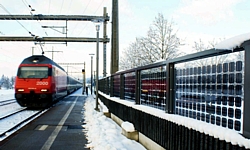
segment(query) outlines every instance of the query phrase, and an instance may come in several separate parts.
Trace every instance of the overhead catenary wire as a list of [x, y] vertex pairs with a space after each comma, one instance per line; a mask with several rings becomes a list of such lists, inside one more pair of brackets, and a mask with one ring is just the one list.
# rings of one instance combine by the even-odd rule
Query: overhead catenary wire
[[[35, 11], [35, 9], [33, 9], [29, 3], [25, 0], [22, 0], [22, 1], [24, 4], [30, 11], [31, 16], [33, 17], [33, 15], [32, 11]], [[41, 42], [39, 42], [40, 47], [42, 52], [42, 56], [44, 53], [43, 46]], [[45, 34], [48, 36], [47, 31], [46, 33], [45, 29], [43, 29]], [[42, 25], [38, 20], [38, 24], [42, 27]], [[30, 32], [31, 35], [35, 37], [35, 35], [34, 35]]]
[[61, 14], [62, 8], [64, 4], [64, 0], [63, 0], [59, 14]]
[[[84, 14], [87, 9], [89, 5], [91, 0], [89, 0], [88, 3], [85, 8], [83, 12], [81, 13]], [[75, 30], [79, 23], [77, 22], [73, 29], [71, 33], [73, 34], [74, 30]], [[86, 25], [85, 24], [85, 26], [86, 26]]]
[[98, 7], [94, 14], [96, 14], [102, 4], [103, 4], [104, 0], [103, 0], [99, 6]]
[[30, 8], [26, 5], [28, 5], [27, 1], [26, 0], [22, 0], [22, 1], [26, 8], [27, 7], [28, 9]]
[[[35, 9], [33, 9], [29, 3], [25, 0], [22, 0], [22, 1], [26, 7], [30, 10], [30, 13], [32, 17], [34, 16], [32, 12], [33, 11], [35, 11]], [[43, 29], [45, 34], [48, 36], [47, 31], [46, 33], [45, 29]], [[42, 25], [38, 19], [39, 26], [40, 25], [42, 28]], [[25, 2], [24, 3], [24, 1], [25, 1]]]
[[[29, 3], [25, 0], [22, 0], [25, 5], [27, 8], [31, 8], [31, 11], [35, 11], [35, 9], [33, 9]], [[42, 26], [41, 21], [38, 21], [39, 25], [43, 28], [43, 30], [46, 36], [48, 36], [48, 34], [44, 28], [42, 27], [43, 25]], [[40, 45], [42, 52], [43, 54], [44, 52], [44, 51], [42, 47], [43, 46], [44, 46], [45, 49], [45, 47], [46, 46], [42, 45], [42, 43], [38, 43], [36, 44]], [[61, 13], [64, 3], [64, 2], [63, 0], [61, 7], [60, 13]], [[49, 1], [49, 7], [50, 9], [50, 5], [51, 1]], [[73, 0], [71, 0], [70, 4], [72, 1]], [[33, 16], [32, 12], [31, 15]], [[50, 10], [51, 9], [47, 10], [50, 11]], [[70, 7], [69, 5], [69, 7], [68, 10]], [[28, 6], [30, 7], [27, 7]]]
[[71, 9], [72, 0], [71, 0], [68, 8], [67, 12], [68, 14], [70, 7]]
[[[62, 2], [62, 3], [59, 13], [60, 15], [64, 4], [64, 0]], [[56, 31], [55, 30], [53, 34], [55, 35]], [[58, 22], [55, 24], [58, 25]]]
[[50, 14], [50, 8], [51, 0], [49, 0], [49, 5], [48, 10], [48, 14]]
[[[19, 21], [15, 18], [15, 19], [18, 23], [18, 24], [22, 26], [22, 28], [23, 28], [32, 36], [33, 36], [35, 35], [31, 33], [33, 32], [31, 32]], [[14, 17], [1, 3], [0, 6], [1, 7], [2, 7], [4, 11], [5, 11], [10, 15]]]
[[[96, 14], [102, 4], [103, 4], [104, 0], [100, 3], [100, 4], [96, 10], [94, 14]], [[78, 36], [84, 31], [82, 30], [86, 30], [85, 29], [88, 25], [87, 23], [79, 33]]]

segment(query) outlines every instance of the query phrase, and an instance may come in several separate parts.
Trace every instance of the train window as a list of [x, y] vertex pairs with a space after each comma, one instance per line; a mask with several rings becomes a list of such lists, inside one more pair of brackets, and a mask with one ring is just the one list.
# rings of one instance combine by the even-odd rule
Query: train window
[[40, 66], [42, 67], [23, 67], [19, 68], [18, 75], [19, 78], [48, 78], [49, 74], [51, 74], [48, 67], [44, 67]]

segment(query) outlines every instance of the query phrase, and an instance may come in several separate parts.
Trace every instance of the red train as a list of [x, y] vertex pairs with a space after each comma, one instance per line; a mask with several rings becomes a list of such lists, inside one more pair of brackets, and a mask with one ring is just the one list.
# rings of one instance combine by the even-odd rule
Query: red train
[[82, 83], [68, 76], [64, 69], [52, 60], [42, 55], [34, 55], [24, 59], [20, 65], [19, 65], [15, 82], [15, 97], [20, 106], [25, 107], [47, 107], [51, 105], [54, 101], [65, 96], [70, 93], [82, 87]]

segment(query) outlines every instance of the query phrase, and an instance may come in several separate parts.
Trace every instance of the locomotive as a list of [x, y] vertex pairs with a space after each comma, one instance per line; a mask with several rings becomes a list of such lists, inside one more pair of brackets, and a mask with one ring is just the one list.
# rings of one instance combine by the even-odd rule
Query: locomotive
[[55, 101], [61, 98], [82, 87], [82, 84], [77, 80], [67, 75], [64, 69], [52, 60], [43, 55], [34, 55], [24, 59], [21, 63], [18, 68], [17, 75], [15, 81], [15, 97], [19, 105], [23, 107], [47, 107], [51, 105]]

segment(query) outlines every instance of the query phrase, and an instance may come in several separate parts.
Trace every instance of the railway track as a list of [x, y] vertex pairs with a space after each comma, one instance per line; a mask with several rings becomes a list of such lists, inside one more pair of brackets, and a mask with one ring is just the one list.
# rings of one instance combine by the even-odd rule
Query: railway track
[[13, 113], [6, 115], [0, 118], [0, 141], [2, 141], [6, 137], [12, 134], [16, 131], [22, 127], [27, 124], [34, 119], [39, 116], [47, 110], [29, 110], [25, 108], [23, 109], [22, 109]]
[[8, 105], [11, 104], [16, 103], [16, 99], [12, 99], [8, 100], [0, 101], [0, 106]]

